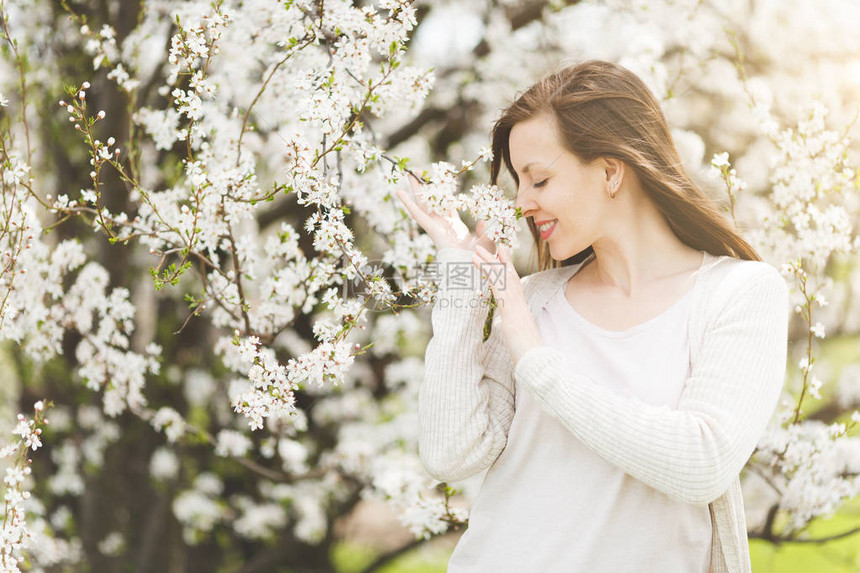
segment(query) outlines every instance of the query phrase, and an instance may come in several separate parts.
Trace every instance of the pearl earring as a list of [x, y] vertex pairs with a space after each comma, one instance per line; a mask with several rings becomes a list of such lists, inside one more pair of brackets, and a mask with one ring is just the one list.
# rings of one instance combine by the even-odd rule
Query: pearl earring
[[615, 198], [615, 196], [617, 189], [618, 184], [618, 180], [616, 180], [611, 183], [610, 188], [610, 198]]

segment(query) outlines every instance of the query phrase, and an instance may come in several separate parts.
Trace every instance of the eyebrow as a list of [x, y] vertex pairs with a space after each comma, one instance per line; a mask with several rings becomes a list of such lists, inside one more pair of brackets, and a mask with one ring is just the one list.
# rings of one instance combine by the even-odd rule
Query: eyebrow
[[527, 174], [531, 165], [543, 165], [539, 162], [537, 162], [533, 161], [524, 166], [522, 170], [522, 173]]

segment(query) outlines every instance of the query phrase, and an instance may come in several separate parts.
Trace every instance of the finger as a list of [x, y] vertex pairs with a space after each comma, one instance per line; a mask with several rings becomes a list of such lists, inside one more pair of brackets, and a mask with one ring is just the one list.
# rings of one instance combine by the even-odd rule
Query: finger
[[414, 192], [415, 192], [417, 188], [418, 188], [420, 183], [415, 176], [410, 173], [408, 175], [407, 173], [407, 178], [408, 184], [413, 193]]
[[425, 210], [415, 201], [413, 197], [401, 189], [398, 189], [396, 192], [398, 196], [404, 204], [410, 211], [410, 213], [418, 220], [418, 213], [424, 214]]
[[[480, 285], [478, 291], [483, 290], [483, 285], [487, 283], [484, 282], [483, 270], [482, 269], [483, 262], [477, 255], [473, 257], [472, 261], [479, 274], [480, 280]], [[493, 285], [489, 284], [491, 292], [493, 289]]]
[[483, 245], [487, 243], [482, 237], [485, 231], [485, 226], [483, 221], [479, 220], [476, 224], [474, 235], [470, 242], [471, 246]]
[[[414, 202], [426, 213], [429, 215], [433, 214], [440, 215], [442, 214], [439, 212], [434, 212], [431, 208], [427, 200], [425, 195], [427, 191], [427, 184], [410, 175], [409, 180]], [[450, 218], [455, 216], [456, 212], [453, 208], [449, 208], [445, 214]]]
[[411, 216], [413, 214], [412, 211], [411, 201], [405, 192], [401, 189], [396, 189], [394, 192]]
[[500, 262], [497, 253], [493, 253], [484, 247], [480, 245], [475, 245], [475, 252], [479, 255], [482, 262], [487, 263], [496, 263]]
[[397, 189], [395, 192], [402, 202], [408, 213], [422, 228], [425, 228], [425, 224], [427, 220], [427, 217], [424, 211], [417, 205], [411, 199], [403, 190]]
[[407, 178], [410, 188], [412, 197], [414, 201], [421, 206], [424, 211], [427, 211], [422, 195], [422, 184], [415, 176], [410, 173]]
[[500, 254], [500, 260], [507, 266], [515, 270], [512, 259], [512, 252], [510, 246], [506, 245], [501, 245], [498, 247]]
[[472, 260], [480, 275], [482, 284], [486, 284], [489, 285], [491, 291], [495, 294], [495, 284], [490, 280], [488, 278], [483, 267], [485, 263], [484, 258], [480, 253], [479, 255], [476, 249], [476, 253]]

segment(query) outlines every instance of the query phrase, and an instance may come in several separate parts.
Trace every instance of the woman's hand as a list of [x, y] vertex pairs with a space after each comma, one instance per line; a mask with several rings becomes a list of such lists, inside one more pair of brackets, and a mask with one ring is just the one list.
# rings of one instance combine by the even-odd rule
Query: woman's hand
[[450, 209], [448, 213], [444, 215], [429, 212], [421, 193], [421, 183], [409, 173], [408, 178], [412, 193], [409, 194], [400, 189], [395, 191], [409, 213], [431, 238], [438, 250], [447, 247], [454, 247], [472, 250], [478, 245], [491, 252], [495, 252], [495, 245], [492, 240], [484, 236], [484, 221], [479, 221], [476, 226], [476, 235], [471, 234], [467, 226], [463, 223], [455, 209]]
[[429, 212], [421, 196], [420, 182], [410, 175], [409, 181], [413, 196], [399, 189], [396, 192], [409, 213], [431, 238], [438, 249], [453, 247], [476, 251], [472, 261], [481, 272], [483, 263], [504, 263], [504, 270], [488, 278], [500, 313], [504, 340], [516, 365], [521, 356], [530, 348], [543, 345], [537, 326], [528, 308], [520, 279], [510, 259], [510, 250], [506, 247], [497, 248], [492, 240], [486, 237], [483, 221], [479, 221], [476, 226], [477, 236], [471, 234], [454, 209], [443, 215]]
[[510, 250], [506, 247], [501, 245], [495, 255], [479, 245], [475, 248], [476, 254], [472, 262], [481, 270], [484, 263], [500, 263], [504, 265], [500, 272], [484, 273], [496, 301], [497, 310], [500, 314], [504, 341], [509, 350], [515, 366], [524, 353], [534, 347], [543, 345], [543, 341], [525, 298], [522, 283], [510, 258]]

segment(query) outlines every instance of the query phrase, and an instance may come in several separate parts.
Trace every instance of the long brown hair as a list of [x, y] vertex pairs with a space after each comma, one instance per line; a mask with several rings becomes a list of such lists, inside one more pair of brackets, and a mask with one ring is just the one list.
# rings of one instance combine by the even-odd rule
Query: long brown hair
[[[502, 160], [518, 187], [519, 181], [510, 159], [509, 138], [512, 127], [543, 112], [551, 112], [555, 118], [564, 147], [587, 164], [601, 157], [618, 159], [634, 170], [644, 190], [660, 211], [677, 237], [690, 247], [717, 255], [727, 255], [746, 260], [762, 260], [754, 248], [742, 238], [718, 207], [686, 174], [675, 146], [664, 114], [656, 98], [640, 78], [624, 67], [607, 61], [590, 60], [544, 76], [507, 107], [492, 129], [491, 184], [497, 184]], [[533, 221], [530, 217], [528, 224], [536, 245], [539, 270], [579, 263], [594, 253], [592, 245], [561, 263], [553, 260]]]

